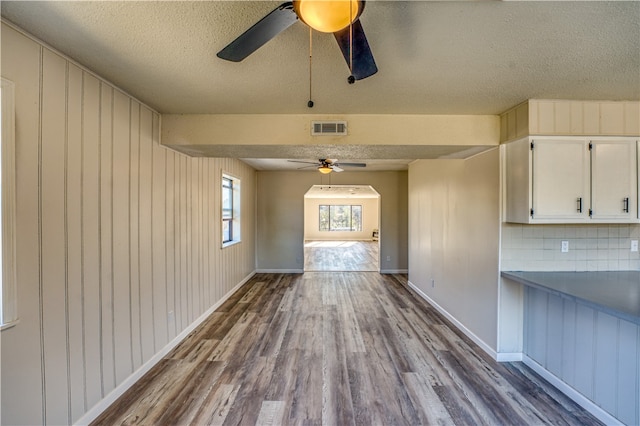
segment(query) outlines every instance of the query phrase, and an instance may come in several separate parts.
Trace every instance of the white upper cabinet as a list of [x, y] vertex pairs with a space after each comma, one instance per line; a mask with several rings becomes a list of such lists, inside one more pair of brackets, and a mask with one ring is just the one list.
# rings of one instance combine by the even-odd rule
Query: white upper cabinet
[[637, 186], [637, 142], [632, 139], [594, 139], [590, 141], [591, 159], [591, 218], [595, 221], [622, 221], [627, 222], [638, 218], [637, 199], [638, 195]]
[[571, 139], [532, 139], [530, 147], [532, 162], [532, 200], [530, 214], [534, 220], [544, 221], [583, 221], [588, 219], [589, 185], [589, 157], [584, 141]]
[[638, 159], [636, 139], [622, 138], [546, 137], [529, 137], [505, 145], [506, 222], [522, 223], [638, 223]]

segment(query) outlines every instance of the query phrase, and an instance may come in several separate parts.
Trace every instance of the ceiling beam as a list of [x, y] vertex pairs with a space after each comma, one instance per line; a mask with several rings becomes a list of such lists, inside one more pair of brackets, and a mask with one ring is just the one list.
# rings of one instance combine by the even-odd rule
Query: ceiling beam
[[[479, 146], [483, 150], [500, 144], [500, 120], [498, 115], [272, 115], [266, 114], [244, 115], [199, 115], [170, 114], [162, 116], [162, 144], [191, 155], [246, 158], [315, 158], [321, 152], [332, 151], [340, 158], [430, 158], [477, 150]], [[311, 136], [311, 121], [338, 120], [347, 122], [347, 136]], [[429, 147], [428, 154], [420, 154], [421, 147]]]

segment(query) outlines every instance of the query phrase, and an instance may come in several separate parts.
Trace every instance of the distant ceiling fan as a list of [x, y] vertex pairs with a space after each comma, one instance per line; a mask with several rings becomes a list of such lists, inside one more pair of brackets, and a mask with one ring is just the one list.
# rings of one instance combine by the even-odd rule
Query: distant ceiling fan
[[288, 160], [289, 162], [307, 164], [311, 164], [311, 166], [306, 166], [301, 168], [316, 167], [319, 172], [323, 174], [328, 174], [333, 171], [340, 172], [345, 171], [339, 166], [348, 167], [366, 167], [366, 163], [340, 163], [335, 159], [319, 159], [318, 162], [314, 162], [293, 160]]
[[351, 72], [349, 83], [369, 77], [378, 71], [362, 26], [359, 19], [364, 9], [365, 0], [295, 0], [283, 3], [239, 36], [217, 54], [220, 58], [231, 61], [238, 62], [243, 60], [267, 42], [293, 24], [299, 19], [310, 27], [320, 32], [333, 33]]

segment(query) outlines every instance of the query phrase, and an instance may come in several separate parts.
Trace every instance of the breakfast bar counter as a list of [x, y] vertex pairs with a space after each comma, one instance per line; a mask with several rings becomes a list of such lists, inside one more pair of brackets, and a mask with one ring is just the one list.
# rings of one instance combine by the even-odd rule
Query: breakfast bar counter
[[523, 361], [574, 397], [580, 404], [592, 407], [594, 413], [603, 413], [599, 418], [608, 424], [619, 422], [630, 425], [640, 425], [640, 271], [582, 272], [501, 272], [503, 278], [523, 285]]
[[591, 307], [640, 325], [640, 271], [574, 272], [512, 272], [502, 271], [502, 276], [525, 285], [555, 294], [561, 297], [568, 298]]

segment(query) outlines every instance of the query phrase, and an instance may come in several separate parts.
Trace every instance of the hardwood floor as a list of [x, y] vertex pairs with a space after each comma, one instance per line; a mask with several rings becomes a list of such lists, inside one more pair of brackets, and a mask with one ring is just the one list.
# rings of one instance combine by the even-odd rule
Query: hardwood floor
[[465, 337], [457, 332], [440, 314], [406, 288], [406, 276], [371, 273], [323, 273], [297, 274], [259, 274], [254, 277], [96, 420], [94, 424], [165, 424], [286, 425], [290, 424], [363, 425], [481, 424], [490, 425], [595, 425], [599, 422], [521, 363], [497, 364]]
[[377, 241], [305, 241], [304, 250], [304, 271], [353, 271], [355, 272], [379, 271], [379, 245]]

